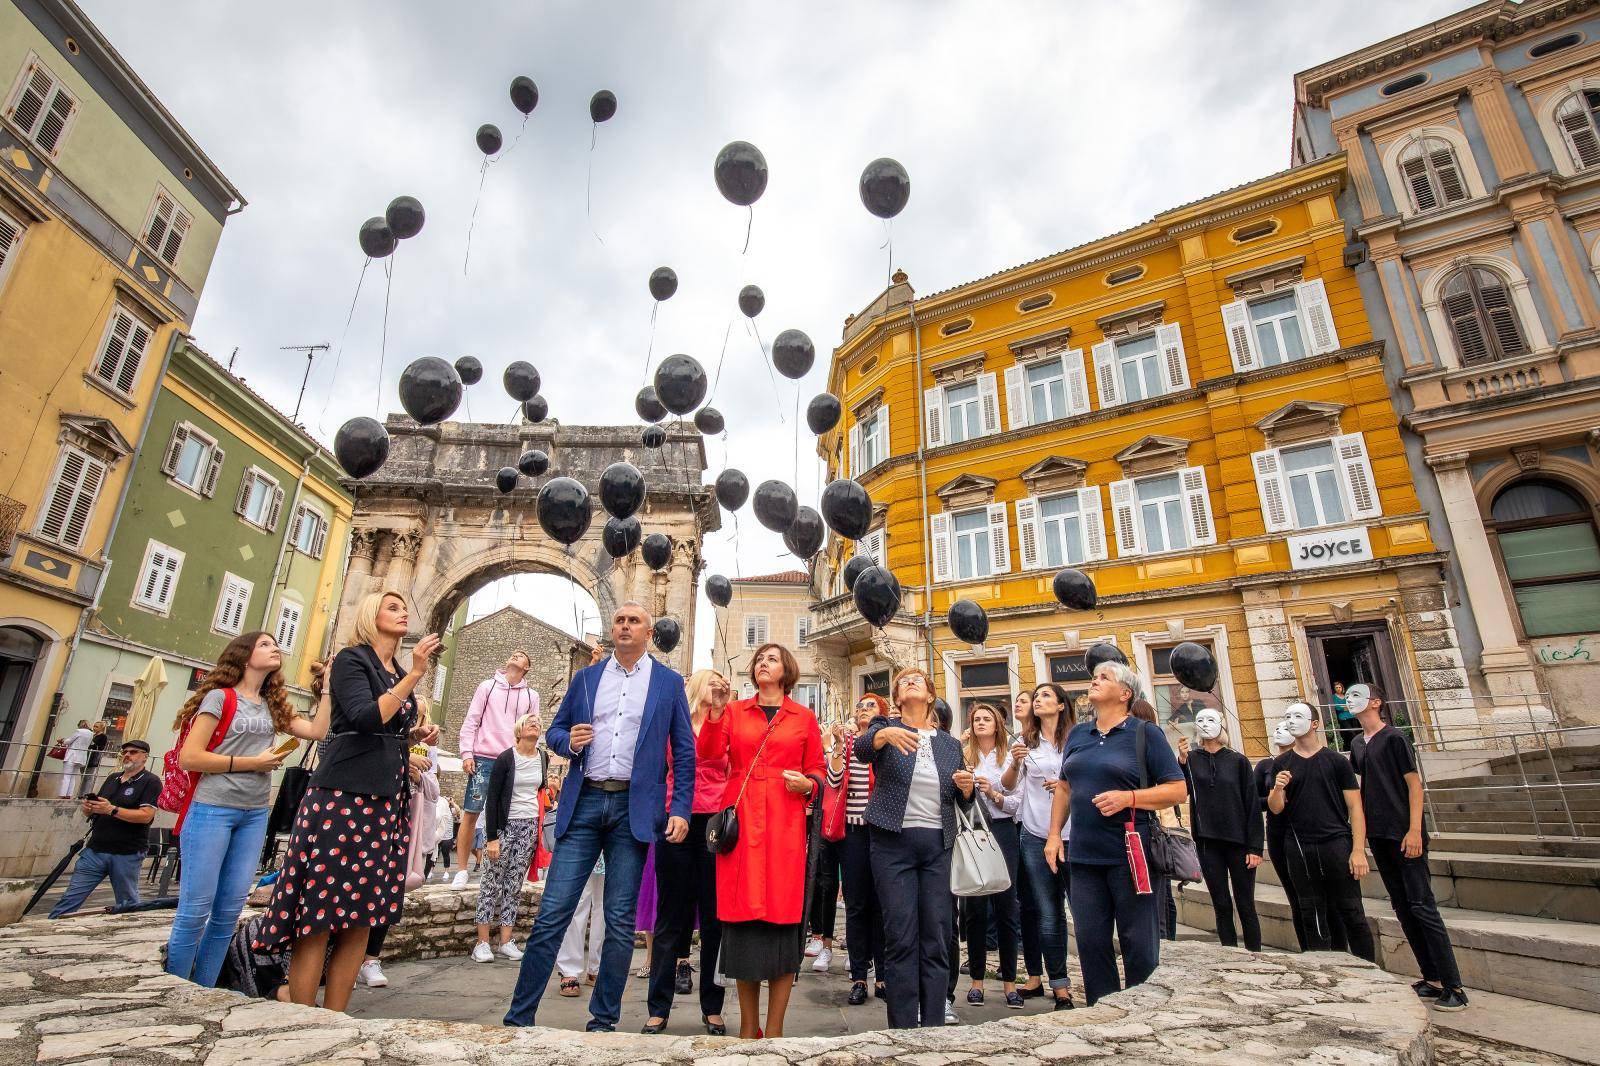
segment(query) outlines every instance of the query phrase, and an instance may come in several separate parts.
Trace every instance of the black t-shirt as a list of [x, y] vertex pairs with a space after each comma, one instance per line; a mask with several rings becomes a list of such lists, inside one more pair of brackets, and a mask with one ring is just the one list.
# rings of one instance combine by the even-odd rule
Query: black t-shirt
[[[92, 817], [92, 826], [87, 847], [104, 854], [123, 855], [142, 853], [147, 850], [149, 825], [128, 822], [113, 815], [97, 815]], [[111, 775], [98, 790], [97, 795], [108, 800], [115, 807], [134, 809], [155, 806], [162, 789], [162, 780], [147, 770], [143, 770], [125, 783], [120, 771]]]
[[1360, 778], [1360, 787], [1368, 837], [1372, 839], [1402, 841], [1410, 828], [1409, 791], [1405, 775], [1418, 772], [1411, 744], [1404, 734], [1391, 725], [1386, 725], [1369, 737], [1362, 735], [1355, 738], [1351, 745], [1351, 761]]
[[1269, 756], [1260, 760], [1255, 766], [1254, 775], [1259, 801], [1259, 807], [1265, 814], [1266, 839], [1269, 845], [1273, 842], [1282, 840], [1286, 828], [1282, 816], [1273, 814], [1267, 804], [1267, 798], [1273, 786], [1273, 780], [1275, 773], [1274, 758]]
[[1302, 843], [1319, 843], [1351, 835], [1346, 804], [1342, 792], [1358, 790], [1359, 786], [1350, 761], [1328, 748], [1320, 748], [1309, 760], [1290, 748], [1275, 760], [1274, 774], [1287, 770], [1293, 775], [1286, 790], [1284, 816], [1288, 826]]

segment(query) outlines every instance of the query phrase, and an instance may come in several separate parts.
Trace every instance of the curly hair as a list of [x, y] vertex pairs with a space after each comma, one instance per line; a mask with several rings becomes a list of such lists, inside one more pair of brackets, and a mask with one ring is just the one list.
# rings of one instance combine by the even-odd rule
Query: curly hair
[[[218, 657], [216, 664], [179, 711], [174, 728], [180, 731], [193, 719], [206, 695], [215, 690], [236, 687], [242, 679], [259, 638], [272, 635], [260, 630], [244, 633], [230, 641]], [[274, 730], [285, 732], [296, 714], [288, 702], [286, 685], [280, 669], [274, 669], [262, 680], [261, 695], [270, 712]]]

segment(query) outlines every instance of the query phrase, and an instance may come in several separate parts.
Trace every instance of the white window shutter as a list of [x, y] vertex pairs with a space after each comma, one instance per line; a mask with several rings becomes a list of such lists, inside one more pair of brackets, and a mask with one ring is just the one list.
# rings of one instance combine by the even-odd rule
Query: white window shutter
[[240, 486], [235, 506], [236, 514], [244, 517], [247, 513], [248, 504], [256, 475], [254, 469], [247, 469], [241, 479]]
[[1235, 369], [1242, 372], [1255, 369], [1258, 364], [1253, 347], [1253, 338], [1247, 301], [1239, 300], [1222, 306], [1222, 315], [1230, 352]]
[[1017, 500], [1014, 505], [1016, 514], [1020, 560], [1020, 568], [1025, 571], [1039, 569], [1043, 564], [1040, 540], [1039, 515], [1039, 502], [1034, 496]]
[[1008, 573], [1011, 569], [1011, 559], [1006, 506], [1002, 503], [995, 503], [987, 506], [987, 518], [991, 556], [991, 574]]
[[1133, 556], [1143, 553], [1142, 534], [1137, 515], [1137, 497], [1135, 484], [1130, 478], [1112, 482], [1110, 489], [1113, 517], [1119, 556]]
[[120, 308], [115, 308], [111, 315], [104, 347], [98, 364], [95, 371], [96, 375], [108, 384], [115, 385], [118, 377], [118, 372], [127, 352], [129, 336], [133, 325], [132, 318]]
[[879, 565], [884, 564], [884, 532], [881, 528], [870, 533], [856, 543], [855, 554], [860, 555]]
[[41, 123], [35, 138], [38, 144], [51, 156], [55, 156], [68, 125], [77, 107], [76, 102], [63, 87], [57, 85], [48, 110]]
[[30, 63], [24, 75], [22, 87], [9, 115], [19, 127], [31, 136], [36, 125], [55, 89], [54, 77], [37, 61]]
[[1077, 490], [1080, 528], [1087, 562], [1107, 559], [1106, 536], [1099, 486], [1085, 486]]
[[65, 546], [77, 548], [83, 545], [91, 512], [107, 470], [105, 464], [93, 459], [86, 459], [80, 484], [60, 540]]
[[83, 477], [85, 467], [89, 459], [85, 454], [68, 447], [63, 452], [59, 461], [52, 487], [40, 516], [38, 531], [44, 537], [58, 541], [62, 538], [73, 507], [73, 501]]
[[1097, 390], [1100, 409], [1106, 409], [1121, 404], [1120, 385], [1117, 373], [1114, 341], [1107, 340], [1091, 347], [1097, 382]]
[[1008, 421], [1008, 428], [1013, 430], [1027, 427], [1030, 414], [1026, 384], [1025, 369], [1022, 365], [1014, 365], [1005, 369], [1005, 387], [1007, 395]]
[[282, 506], [284, 499], [284, 490], [278, 486], [274, 486], [267, 508], [263, 523], [267, 533], [275, 532], [279, 521]]
[[996, 377], [994, 373], [984, 373], [977, 376], [980, 410], [984, 436], [1000, 432], [999, 404]]
[[1266, 531], [1273, 532], [1288, 530], [1293, 524], [1288, 509], [1288, 494], [1282, 468], [1279, 449], [1267, 449], [1253, 453], [1252, 460]]
[[170, 477], [177, 473], [177, 465], [189, 436], [189, 427], [183, 423], [174, 425], [168, 447], [161, 468], [163, 474]]
[[929, 519], [929, 531], [933, 561], [933, 581], [938, 582], [952, 580], [952, 564], [951, 523], [949, 514], [932, 514]]
[[22, 224], [0, 211], [0, 277], [4, 276], [6, 264], [11, 260], [14, 250], [20, 242], [25, 229]]
[[879, 463], [887, 460], [891, 454], [891, 448], [889, 414], [889, 406], [886, 402], [879, 408], [875, 418], [877, 427], [874, 431], [879, 437], [881, 452], [878, 458]]
[[1214, 544], [1216, 537], [1205, 474], [1203, 467], [1187, 467], [1180, 471], [1181, 481], [1189, 523], [1191, 543], [1196, 546]]
[[1300, 314], [1311, 340], [1310, 348], [1311, 354], [1320, 354], [1337, 350], [1339, 345], [1323, 280], [1318, 278], [1295, 285], [1295, 293]]
[[311, 556], [320, 560], [324, 554], [329, 523], [320, 516], [313, 515], [316, 526], [313, 538]]
[[1063, 354], [1062, 361], [1064, 378], [1063, 389], [1069, 415], [1077, 415], [1087, 413], [1090, 409], [1090, 404], [1085, 367], [1084, 354], [1081, 349], [1071, 349]]
[[926, 447], [931, 448], [941, 447], [944, 442], [944, 389], [940, 386], [924, 389]]
[[1156, 330], [1157, 345], [1160, 350], [1167, 392], [1180, 391], [1189, 388], [1189, 379], [1180, 326], [1176, 323], [1159, 325]]
[[1375, 481], [1362, 435], [1358, 433], [1334, 437], [1333, 443], [1345, 493], [1347, 508], [1352, 519], [1367, 519], [1380, 516], [1382, 512]]
[[852, 426], [849, 432], [849, 440], [848, 445], [850, 477], [856, 477], [862, 472], [859, 467], [858, 457], [861, 445], [861, 426], [859, 423]]
[[219, 447], [213, 446], [211, 451], [207, 468], [200, 491], [203, 496], [210, 498], [214, 496], [225, 458], [225, 451]]

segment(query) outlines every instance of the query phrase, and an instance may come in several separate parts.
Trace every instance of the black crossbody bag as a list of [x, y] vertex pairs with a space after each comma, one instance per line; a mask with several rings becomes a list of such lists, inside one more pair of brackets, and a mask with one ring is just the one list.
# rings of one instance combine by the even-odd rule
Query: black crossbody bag
[[[1149, 825], [1150, 865], [1154, 875], [1183, 883], [1199, 883], [1202, 879], [1196, 845], [1188, 830], [1182, 828], [1174, 829], [1164, 826], [1152, 811], [1152, 819]], [[1148, 776], [1145, 760], [1145, 734], [1142, 721], [1133, 719], [1139, 723], [1136, 735], [1136, 759], [1138, 763], [1141, 790], [1149, 787]]]
[[706, 824], [705, 841], [708, 851], [716, 855], [726, 855], [734, 849], [738, 841], [740, 828], [736, 808], [742, 797], [762, 753], [766, 742], [772, 733], [782, 709], [775, 713], [752, 760], [735, 801], [710, 817]]

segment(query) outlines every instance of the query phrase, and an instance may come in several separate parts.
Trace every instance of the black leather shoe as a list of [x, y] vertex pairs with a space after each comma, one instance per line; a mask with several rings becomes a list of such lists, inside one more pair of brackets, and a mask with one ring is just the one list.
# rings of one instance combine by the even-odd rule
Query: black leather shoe
[[866, 983], [862, 981], [853, 982], [847, 1001], [849, 1005], [856, 1006], [862, 1005], [866, 1003], [868, 997]]
[[725, 1024], [720, 1022], [714, 1023], [709, 1020], [709, 1016], [702, 1014], [702, 1021], [705, 1027], [707, 1034], [711, 1036], [724, 1036], [728, 1033]]
[[1025, 1000], [1044, 996], [1045, 992], [1044, 985], [1032, 987], [1023, 986], [1017, 990], [1019, 995]]
[[688, 995], [693, 993], [693, 969], [689, 963], [680, 961], [676, 969], [674, 990], [676, 995]]
[[658, 1023], [647, 1022], [641, 1029], [641, 1033], [645, 1035], [658, 1035], [664, 1032], [667, 1026], [667, 1019], [664, 1018]]
[[1059, 997], [1054, 1000], [1053, 1006], [1053, 1010], [1070, 1010], [1075, 1009], [1075, 1004], [1069, 991], [1064, 997]]
[[886, 1001], [887, 997], [886, 986], [881, 983], [875, 985], [874, 994], [875, 998]]

